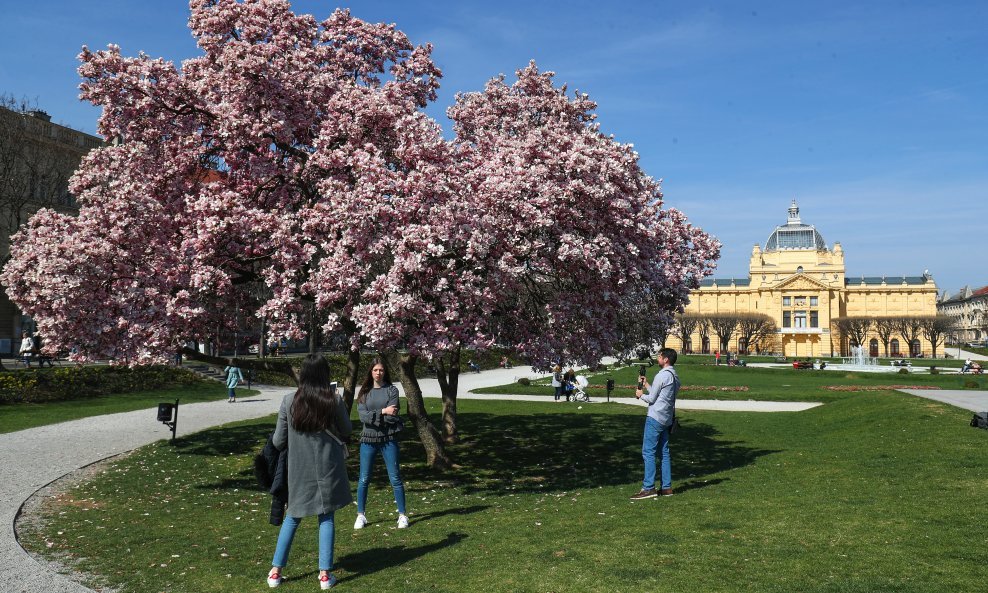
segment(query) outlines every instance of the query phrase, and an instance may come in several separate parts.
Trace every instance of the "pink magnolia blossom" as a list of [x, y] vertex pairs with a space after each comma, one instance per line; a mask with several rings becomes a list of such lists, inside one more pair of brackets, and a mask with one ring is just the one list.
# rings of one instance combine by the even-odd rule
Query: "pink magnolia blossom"
[[36, 320], [50, 348], [79, 348], [79, 358], [110, 357], [127, 362], [164, 360], [186, 339], [203, 339], [232, 324], [235, 311], [265, 319], [273, 335], [300, 337], [308, 330], [305, 318], [315, 310], [325, 330], [356, 326], [351, 343], [433, 356], [461, 346], [484, 348], [498, 342], [518, 348], [540, 365], [555, 357], [589, 362], [611, 352], [620, 337], [619, 320], [634, 302], [650, 302], [653, 323], [664, 324], [718, 257], [718, 244], [675, 210], [663, 210], [658, 183], [642, 172], [636, 152], [598, 130], [592, 100], [552, 85], [553, 74], [526, 67], [510, 87], [502, 77], [490, 81], [483, 92], [460, 95], [449, 112], [457, 137], [449, 142], [421, 109], [435, 99], [440, 73], [430, 59], [431, 46], [414, 47], [395, 26], [365, 23], [340, 10], [324, 21], [293, 13], [285, 0], [192, 0], [189, 24], [203, 54], [180, 65], [142, 55], [126, 59], [117, 47], [81, 53], [82, 97], [103, 108], [99, 132], [123, 142], [90, 152], [70, 184], [81, 208], [77, 218], [41, 210], [15, 239], [11, 259], [0, 276], [13, 300]]

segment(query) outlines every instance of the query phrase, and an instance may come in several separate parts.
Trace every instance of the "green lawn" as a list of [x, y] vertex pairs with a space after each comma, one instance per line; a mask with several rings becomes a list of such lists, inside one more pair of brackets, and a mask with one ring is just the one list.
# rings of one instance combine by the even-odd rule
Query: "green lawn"
[[[336, 572], [342, 591], [473, 592], [837, 592], [951, 593], [983, 590], [988, 561], [988, 524], [979, 517], [988, 503], [988, 432], [968, 427], [969, 412], [891, 391], [829, 394], [827, 405], [797, 413], [681, 412], [682, 428], [672, 442], [675, 496], [633, 503], [627, 499], [640, 486], [642, 410], [615, 404], [568, 406], [551, 403], [460, 401], [461, 443], [451, 449], [460, 467], [445, 475], [425, 469], [420, 445], [403, 442], [403, 467], [412, 522], [409, 530], [395, 531], [393, 505], [383, 467], [378, 467], [370, 493], [368, 529], [353, 531], [354, 508], [337, 512]], [[271, 417], [216, 429], [143, 448], [45, 506], [46, 527], [22, 531], [25, 546], [36, 552], [68, 558], [78, 568], [95, 574], [93, 582], [131, 592], [262, 591], [278, 529], [267, 523], [270, 499], [253, 484], [250, 461], [275, 423]], [[316, 591], [316, 524], [311, 518], [299, 530], [282, 590]], [[813, 374], [778, 374], [795, 392], [816, 395]], [[350, 456], [350, 479], [356, 479], [356, 456]], [[427, 400], [431, 414], [438, 414], [439, 400]]]
[[[136, 410], [155, 406], [160, 402], [173, 402], [176, 398], [183, 404], [215, 400], [225, 398], [227, 394], [227, 387], [217, 382], [204, 383], [173, 388], [124, 394], [118, 394], [68, 401], [32, 403], [0, 404], [0, 433], [4, 433], [93, 416]], [[244, 394], [251, 393], [245, 390], [237, 390]]]
[[[790, 368], [768, 368], [716, 366], [699, 357], [684, 357], [676, 367], [685, 389], [679, 396], [685, 399], [750, 399], [774, 401], [832, 401], [835, 393], [825, 388], [832, 386], [860, 386], [875, 387], [896, 385], [935, 386], [944, 389], [988, 389], [988, 376], [916, 373], [880, 373], [797, 370]], [[605, 372], [588, 374], [590, 396], [596, 399], [606, 397], [605, 383], [608, 378], [614, 378], [616, 387], [611, 397], [632, 397], [639, 367], [635, 365]], [[542, 379], [527, 386], [516, 383], [474, 390], [479, 393], [496, 393], [552, 395], [553, 391], [548, 379]], [[712, 387], [748, 387], [747, 391], [732, 391], [726, 390], [707, 391], [699, 388]], [[653, 365], [647, 371], [650, 380], [658, 370], [659, 366]]]

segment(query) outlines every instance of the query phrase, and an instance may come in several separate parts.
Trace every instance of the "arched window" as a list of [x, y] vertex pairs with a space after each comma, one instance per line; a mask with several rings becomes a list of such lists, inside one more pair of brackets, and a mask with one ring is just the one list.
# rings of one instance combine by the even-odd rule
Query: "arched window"
[[710, 340], [708, 336], [704, 336], [702, 339], [702, 344], [701, 348], [702, 348], [701, 352], [704, 354], [710, 354]]
[[684, 354], [691, 354], [692, 352], [692, 341], [693, 340], [689, 339], [683, 343], [682, 348]]
[[798, 266], [796, 271], [798, 272], [796, 273], [803, 273], [804, 270], [802, 266]]
[[892, 339], [890, 343], [890, 356], [900, 356], [899, 342], [898, 339]]
[[910, 357], [917, 357], [922, 353], [920, 341], [918, 340], [913, 340], [910, 345]]
[[738, 348], [739, 352], [744, 354], [748, 354], [748, 344], [747, 339], [741, 337], [738, 341]]
[[879, 345], [878, 340], [873, 338], [869, 343], [869, 356], [874, 358], [879, 356]]

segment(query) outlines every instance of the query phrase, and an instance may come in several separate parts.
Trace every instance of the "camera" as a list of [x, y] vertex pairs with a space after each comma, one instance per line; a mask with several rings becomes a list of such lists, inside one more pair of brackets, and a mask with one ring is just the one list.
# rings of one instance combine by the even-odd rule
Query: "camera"
[[639, 367], [639, 377], [638, 388], [639, 390], [643, 389], [644, 383], [641, 377], [644, 377], [646, 374], [646, 366], [642, 365], [640, 366]]

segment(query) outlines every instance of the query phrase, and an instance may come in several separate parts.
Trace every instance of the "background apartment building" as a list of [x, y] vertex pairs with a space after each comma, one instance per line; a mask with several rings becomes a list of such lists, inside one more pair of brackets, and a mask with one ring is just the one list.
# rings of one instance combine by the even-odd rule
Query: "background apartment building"
[[[10, 255], [11, 237], [36, 211], [43, 207], [64, 211], [77, 210], [73, 197], [68, 190], [68, 180], [78, 167], [82, 158], [91, 150], [104, 145], [102, 139], [52, 122], [48, 113], [35, 109], [28, 109], [7, 98], [0, 107], [0, 263], [5, 264]], [[33, 320], [22, 315], [20, 311], [8, 298], [5, 287], [0, 286], [0, 353], [8, 353], [18, 348], [22, 329], [34, 333]]]

